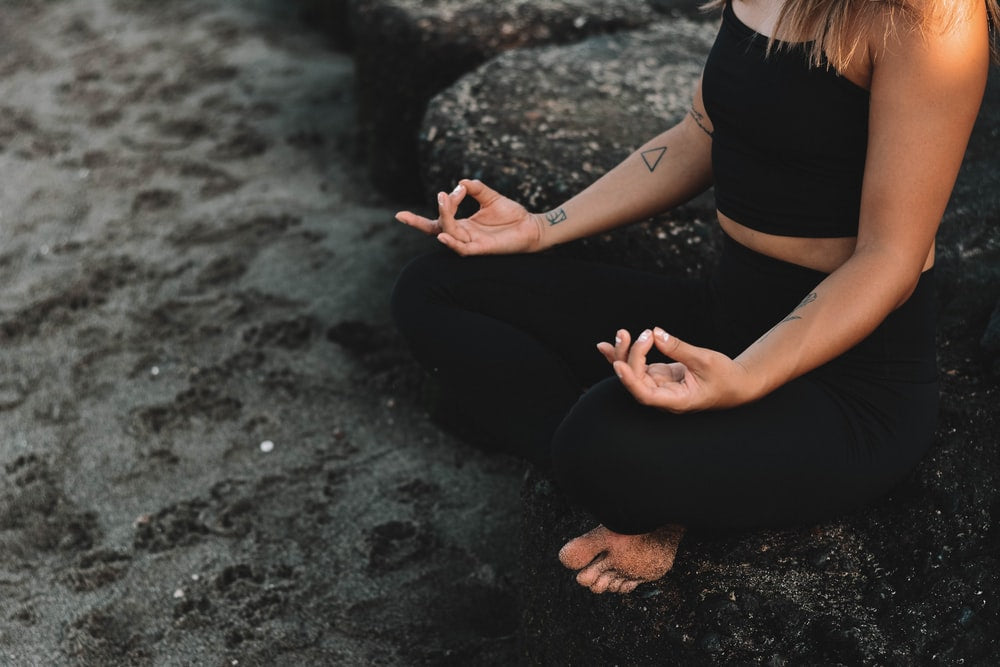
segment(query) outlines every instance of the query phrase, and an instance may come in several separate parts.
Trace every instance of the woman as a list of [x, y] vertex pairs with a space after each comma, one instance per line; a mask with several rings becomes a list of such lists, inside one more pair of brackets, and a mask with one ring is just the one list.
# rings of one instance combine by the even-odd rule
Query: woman
[[[991, 52], [990, 33], [1000, 18], [997, 0], [717, 0], [724, 18], [686, 119], [642, 147], [584, 191], [550, 212], [534, 214], [477, 181], [462, 180], [451, 194], [439, 193], [436, 220], [401, 211], [398, 220], [437, 237], [449, 249], [418, 259], [404, 270], [393, 296], [394, 316], [417, 357], [440, 382], [443, 413], [496, 443], [552, 470], [561, 487], [597, 517], [602, 525], [566, 544], [558, 556], [593, 593], [626, 592], [669, 571], [685, 525], [754, 527], [813, 522], [856, 508], [880, 496], [912, 468], [932, 439], [937, 405], [932, 296], [934, 242], [983, 94]], [[722, 256], [709, 281], [686, 281], [533, 253], [650, 216], [686, 201], [713, 184], [724, 241]], [[456, 208], [468, 194], [481, 206], [470, 218], [456, 219]]]

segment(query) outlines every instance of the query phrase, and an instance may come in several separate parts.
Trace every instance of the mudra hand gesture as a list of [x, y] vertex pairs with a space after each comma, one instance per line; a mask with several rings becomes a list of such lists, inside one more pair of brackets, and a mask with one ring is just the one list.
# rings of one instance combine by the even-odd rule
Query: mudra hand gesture
[[[407, 211], [398, 212], [395, 219], [429, 234], [436, 235], [438, 240], [460, 255], [505, 254], [532, 252], [542, 249], [543, 221], [539, 215], [530, 213], [521, 205], [491, 189], [478, 180], [463, 179], [449, 195], [441, 191], [438, 195], [438, 218], [433, 220]], [[455, 215], [466, 194], [471, 195], [480, 205], [479, 211], [467, 218], [456, 219]]]
[[[622, 383], [639, 403], [676, 413], [731, 407], [747, 402], [751, 396], [751, 377], [743, 365], [720, 352], [691, 345], [671, 336], [658, 327], [653, 330], [644, 330], [632, 345], [627, 330], [618, 330], [614, 344], [603, 342], [598, 344], [598, 349], [611, 364]], [[654, 345], [663, 354], [675, 361], [671, 363], [647, 363], [647, 356]]]

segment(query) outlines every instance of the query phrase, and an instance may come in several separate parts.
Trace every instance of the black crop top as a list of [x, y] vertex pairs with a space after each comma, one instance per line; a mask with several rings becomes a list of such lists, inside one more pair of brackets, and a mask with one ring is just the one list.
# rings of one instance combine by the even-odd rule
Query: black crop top
[[778, 44], [765, 59], [767, 38], [739, 21], [728, 1], [723, 12], [722, 26], [706, 62], [702, 86], [704, 106], [713, 126], [712, 156], [717, 210], [739, 223], [764, 233], [801, 237], [844, 237], [857, 235], [863, 172], [866, 155], [869, 93], [830, 68], [809, 66], [807, 44]]

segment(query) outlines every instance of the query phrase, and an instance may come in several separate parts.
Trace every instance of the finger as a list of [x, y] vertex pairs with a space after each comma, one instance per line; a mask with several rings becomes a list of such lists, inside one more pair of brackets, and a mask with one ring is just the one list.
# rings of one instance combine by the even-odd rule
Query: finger
[[438, 209], [440, 226], [442, 231], [447, 233], [453, 237], [464, 241], [468, 240], [460, 231], [454, 217], [454, 210], [447, 194], [443, 192], [439, 192], [437, 196]]
[[465, 188], [468, 194], [478, 201], [481, 207], [487, 206], [497, 199], [501, 197], [501, 195], [487, 186], [477, 179], [463, 179], [458, 183]]
[[686, 385], [679, 381], [658, 384], [654, 378], [647, 374], [638, 377], [628, 364], [619, 361], [614, 363], [614, 368], [624, 387], [640, 404], [654, 407], [676, 413], [691, 411], [691, 401], [690, 390]]
[[440, 233], [441, 229], [437, 221], [421, 216], [415, 214], [409, 211], [400, 211], [395, 215], [395, 219], [402, 223], [415, 228], [425, 233], [432, 234]]
[[597, 344], [597, 349], [608, 362], [613, 364], [615, 360], [615, 347], [611, 343], [605, 342], [601, 342]]
[[652, 387], [644, 380], [649, 377], [644, 373], [641, 375], [636, 374], [630, 365], [624, 361], [616, 360], [613, 365], [615, 371], [627, 391], [629, 391], [638, 402], [645, 405], [651, 405], [654, 397], [654, 392]]
[[482, 248], [479, 243], [466, 241], [461, 241], [447, 233], [443, 232], [437, 235], [438, 241], [457, 253], [464, 256], [478, 254], [482, 254]]
[[646, 375], [646, 357], [653, 345], [653, 332], [647, 328], [638, 337], [629, 352], [627, 361], [629, 365], [637, 375]]
[[671, 359], [685, 364], [689, 366], [696, 365], [700, 362], [702, 357], [701, 353], [702, 349], [684, 342], [661, 329], [657, 326], [654, 330], [654, 338], [657, 349]]
[[686, 366], [683, 363], [675, 362], [665, 365], [668, 371], [670, 380], [674, 382], [680, 382], [685, 379], [687, 372]]
[[631, 343], [631, 337], [628, 331], [624, 329], [621, 329], [616, 332], [615, 341], [615, 359], [625, 361], [627, 358], [629, 347]]
[[448, 196], [449, 202], [455, 212], [464, 199], [467, 192], [466, 186], [460, 182]]

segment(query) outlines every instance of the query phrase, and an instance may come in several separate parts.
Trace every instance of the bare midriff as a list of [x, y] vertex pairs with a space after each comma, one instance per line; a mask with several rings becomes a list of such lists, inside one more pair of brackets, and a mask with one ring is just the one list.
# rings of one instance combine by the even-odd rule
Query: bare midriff
[[[735, 221], [719, 212], [718, 218], [723, 231], [735, 241], [756, 252], [776, 259], [826, 273], [831, 273], [848, 260], [855, 250], [857, 237], [812, 238], [781, 236], [759, 232]], [[934, 248], [933, 244], [923, 267], [924, 272], [934, 265]]]

